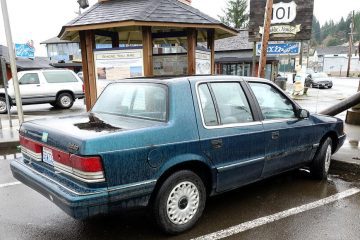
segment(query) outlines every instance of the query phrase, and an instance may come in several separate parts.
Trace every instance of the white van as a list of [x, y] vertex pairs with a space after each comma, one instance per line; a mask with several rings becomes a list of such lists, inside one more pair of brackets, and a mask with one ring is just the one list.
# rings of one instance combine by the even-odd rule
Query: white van
[[[18, 75], [21, 97], [23, 105], [38, 104], [48, 103], [57, 108], [64, 109], [68, 109], [72, 107], [75, 100], [84, 98], [83, 83], [81, 79], [71, 70], [37, 70], [35, 71], [27, 71], [19, 72]], [[0, 114], [7, 113], [5, 94], [5, 90], [1, 87], [0, 92]], [[8, 90], [10, 105], [10, 107], [16, 105], [12, 78], [8, 83]]]

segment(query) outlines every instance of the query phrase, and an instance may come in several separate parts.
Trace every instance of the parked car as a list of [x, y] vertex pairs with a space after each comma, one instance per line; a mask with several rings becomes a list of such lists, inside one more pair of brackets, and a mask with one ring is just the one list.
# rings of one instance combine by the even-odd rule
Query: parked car
[[[20, 92], [23, 105], [38, 104], [49, 103], [56, 108], [67, 109], [72, 107], [75, 100], [84, 98], [83, 85], [82, 81], [73, 71], [67, 70], [38, 70], [34, 71], [24, 71], [18, 73]], [[7, 113], [7, 110], [5, 94], [5, 89], [1, 88], [0, 91], [0, 113], [2, 114]], [[16, 105], [13, 85], [13, 81], [12, 79], [8, 81], [8, 90], [10, 105], [10, 107]]]
[[306, 79], [305, 81], [305, 85], [314, 88], [331, 88], [333, 87], [333, 83], [331, 79], [327, 74], [323, 72], [318, 72], [320, 73], [316, 73], [308, 74]]
[[11, 162], [11, 169], [15, 178], [42, 194], [73, 218], [82, 219], [123, 209], [146, 207], [151, 208], [156, 222], [166, 233], [176, 234], [188, 230], [198, 221], [203, 212], [207, 198], [293, 169], [308, 167], [314, 178], [325, 179], [329, 170], [331, 157], [343, 144], [346, 137], [342, 120], [332, 117], [309, 113], [298, 105], [276, 86], [267, 80], [225, 76], [203, 76], [163, 80], [147, 79], [116, 82], [108, 85], [90, 112], [76, 116], [30, 121], [23, 124], [20, 129], [20, 140], [23, 157]]

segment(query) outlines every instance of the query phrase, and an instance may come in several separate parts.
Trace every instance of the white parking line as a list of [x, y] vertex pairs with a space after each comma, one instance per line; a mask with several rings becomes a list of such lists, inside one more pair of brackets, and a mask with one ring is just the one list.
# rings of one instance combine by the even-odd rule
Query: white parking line
[[22, 183], [20, 182], [14, 182], [12, 183], [0, 184], [0, 188], [2, 188], [18, 185]]
[[351, 189], [347, 190], [323, 199], [307, 204], [297, 207], [293, 208], [268, 216], [260, 218], [250, 221], [216, 232], [206, 235], [193, 239], [194, 240], [216, 240], [225, 238], [263, 225], [274, 222], [287, 217], [317, 208], [337, 201], [351, 196], [359, 193], [360, 189], [356, 188]]

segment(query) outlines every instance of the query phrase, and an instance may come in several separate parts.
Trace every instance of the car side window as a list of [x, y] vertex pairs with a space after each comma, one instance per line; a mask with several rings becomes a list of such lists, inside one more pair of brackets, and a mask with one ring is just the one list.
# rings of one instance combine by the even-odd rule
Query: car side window
[[224, 82], [220, 83], [212, 83], [210, 84], [214, 94], [219, 111], [220, 119], [221, 124], [227, 124], [246, 123], [254, 121], [252, 113], [247, 99], [239, 83], [235, 82]]
[[204, 120], [206, 126], [214, 126], [218, 125], [218, 121], [214, 104], [210, 91], [207, 84], [201, 84], [198, 89], [199, 89], [199, 94], [200, 102]]
[[20, 79], [19, 82], [21, 85], [36, 84], [40, 84], [39, 78], [37, 73], [28, 73], [24, 74]]
[[68, 71], [63, 71], [58, 70], [54, 71], [47, 71], [43, 72], [45, 78], [48, 83], [65, 83], [78, 82], [77, 78], [76, 78], [72, 72]]
[[270, 85], [265, 83], [250, 83], [251, 88], [255, 95], [259, 104], [265, 120], [280, 119], [284, 119], [295, 118], [295, 114], [294, 107], [290, 100], [280, 93], [277, 89]]

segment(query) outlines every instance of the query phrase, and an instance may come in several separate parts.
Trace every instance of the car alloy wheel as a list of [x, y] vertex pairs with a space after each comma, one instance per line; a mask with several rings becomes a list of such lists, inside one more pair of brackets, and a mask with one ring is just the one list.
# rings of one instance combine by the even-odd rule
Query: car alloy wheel
[[195, 215], [198, 210], [199, 204], [199, 191], [197, 187], [193, 183], [189, 182], [181, 182], [173, 188], [169, 196], [167, 203], [167, 214], [171, 222], [175, 224], [185, 224], [189, 222]]
[[65, 107], [68, 107], [71, 103], [72, 100], [71, 100], [69, 96], [63, 96], [60, 100], [62, 105]]
[[72, 107], [74, 103], [74, 100], [71, 94], [67, 93], [62, 93], [58, 96], [56, 104], [59, 108], [66, 109], [68, 109]]
[[323, 141], [316, 154], [310, 166], [310, 171], [313, 177], [320, 180], [326, 179], [330, 169], [332, 153], [332, 141], [329, 137]]
[[1, 97], [0, 100], [0, 113], [2, 114], [7, 113], [7, 107], [5, 98]]
[[328, 173], [330, 168], [331, 159], [332, 153], [332, 149], [331, 145], [328, 145], [326, 152], [325, 158], [324, 160], [324, 164], [325, 172]]
[[202, 179], [195, 173], [189, 170], [181, 170], [174, 173], [167, 178], [161, 185], [156, 193], [154, 200], [153, 198], [152, 207], [153, 215], [158, 226], [165, 232], [171, 234], [178, 234], [190, 229], [194, 226], [201, 216], [205, 206], [206, 200], [206, 190]]

